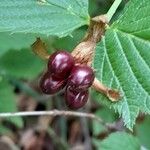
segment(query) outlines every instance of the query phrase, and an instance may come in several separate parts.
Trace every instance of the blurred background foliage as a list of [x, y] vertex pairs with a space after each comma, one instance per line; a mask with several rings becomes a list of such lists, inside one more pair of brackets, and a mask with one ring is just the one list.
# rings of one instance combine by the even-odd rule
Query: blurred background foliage
[[[39, 150], [46, 149], [46, 150], [57, 149], [68, 149], [68, 147], [72, 147], [72, 149], [84, 149], [88, 150], [93, 149], [99, 149], [101, 142], [106, 137], [113, 132], [119, 131], [123, 132], [125, 131], [131, 133], [123, 125], [123, 121], [114, 111], [99, 103], [98, 102], [99, 100], [94, 93], [91, 93], [90, 99], [87, 105], [81, 111], [94, 113], [101, 118], [109, 125], [109, 128], [95, 121], [88, 120], [88, 119], [57, 117], [16, 117], [4, 119], [0, 119], [0, 133], [1, 137], [0, 142], [0, 150], [1, 148], [1, 142], [4, 141], [9, 145], [9, 149], [23, 147], [26, 149], [34, 149], [39, 148]], [[14, 34], [10, 35], [6, 33], [0, 33], [0, 112], [32, 111], [47, 110], [55, 109], [56, 108], [60, 110], [67, 110], [67, 109], [63, 101], [63, 91], [57, 95], [51, 96], [42, 95], [38, 86], [39, 79], [41, 75], [46, 69], [46, 61], [38, 57], [32, 52], [31, 47], [32, 43], [36, 40], [35, 36], [28, 34], [24, 35], [20, 34]], [[68, 36], [63, 38], [51, 37], [42, 37], [42, 39], [46, 44], [49, 53], [51, 53], [58, 49], [70, 51], [77, 45], [84, 36], [84, 35], [88, 27], [85, 26], [78, 29]], [[150, 149], [150, 144], [149, 140], [150, 132], [149, 128], [150, 122], [150, 117], [140, 114], [135, 127], [133, 133], [145, 148]], [[114, 0], [89, 0], [89, 10], [90, 16], [94, 16], [105, 13], [107, 12]], [[116, 19], [126, 4], [127, 0], [124, 0], [118, 9], [118, 10], [113, 19]], [[25, 140], [32, 137], [32, 140]], [[6, 140], [6, 135], [9, 139]]]

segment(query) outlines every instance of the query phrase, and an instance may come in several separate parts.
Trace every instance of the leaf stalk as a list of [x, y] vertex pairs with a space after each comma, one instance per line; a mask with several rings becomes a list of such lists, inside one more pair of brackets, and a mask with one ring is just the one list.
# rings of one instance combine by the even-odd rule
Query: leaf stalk
[[108, 22], [110, 22], [111, 19], [115, 13], [117, 9], [122, 1], [123, 0], [115, 0], [114, 2], [108, 11], [106, 15], [107, 17]]

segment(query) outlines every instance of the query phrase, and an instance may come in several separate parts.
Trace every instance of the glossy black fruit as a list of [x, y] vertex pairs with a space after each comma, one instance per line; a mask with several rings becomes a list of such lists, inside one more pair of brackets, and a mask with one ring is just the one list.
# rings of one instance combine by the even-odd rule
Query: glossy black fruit
[[65, 51], [58, 51], [54, 53], [50, 56], [48, 64], [48, 68], [49, 72], [52, 72], [50, 73], [55, 75], [55, 77], [62, 79], [64, 79], [68, 77], [74, 65], [75, 64], [74, 59], [71, 55], [71, 54]]
[[89, 93], [88, 90], [84, 91], [78, 91], [72, 90], [72, 87], [71, 89], [69, 85], [66, 89], [65, 93], [65, 97], [66, 105], [71, 109], [78, 109], [84, 106], [86, 103], [87, 102]]
[[87, 90], [92, 84], [95, 76], [93, 70], [89, 67], [85, 65], [76, 65], [78, 66], [74, 66], [72, 70], [68, 79], [67, 85], [71, 87], [73, 89], [79, 91]]
[[65, 84], [65, 80], [61, 80], [54, 77], [56, 76], [54, 76], [48, 72], [46, 72], [43, 76], [40, 81], [40, 87], [43, 93], [48, 94], [54, 94], [58, 92], [62, 89], [64, 88]]

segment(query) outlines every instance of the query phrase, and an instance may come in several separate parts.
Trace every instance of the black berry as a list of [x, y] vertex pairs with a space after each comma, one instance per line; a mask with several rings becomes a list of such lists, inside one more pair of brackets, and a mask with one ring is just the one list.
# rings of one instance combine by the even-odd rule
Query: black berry
[[50, 56], [48, 64], [48, 69], [51, 73], [55, 75], [55, 77], [62, 79], [66, 79], [69, 75], [74, 65], [75, 64], [74, 59], [71, 55], [71, 54], [65, 51], [58, 51], [54, 53]]
[[74, 66], [72, 70], [68, 79], [67, 85], [71, 87], [72, 89], [80, 91], [82, 90], [86, 90], [92, 85], [95, 75], [94, 77], [94, 73], [93, 70], [89, 67], [85, 65], [76, 65], [78, 66]]
[[82, 91], [81, 92], [79, 91], [72, 90], [72, 87], [71, 89], [69, 85], [66, 89], [65, 94], [66, 105], [71, 109], [78, 109], [84, 106], [86, 103], [88, 99], [88, 94], [89, 96], [88, 90]]
[[43, 93], [48, 94], [54, 94], [64, 88], [65, 84], [65, 80], [61, 80], [54, 77], [56, 76], [54, 76], [48, 72], [44, 74], [40, 81], [40, 87]]

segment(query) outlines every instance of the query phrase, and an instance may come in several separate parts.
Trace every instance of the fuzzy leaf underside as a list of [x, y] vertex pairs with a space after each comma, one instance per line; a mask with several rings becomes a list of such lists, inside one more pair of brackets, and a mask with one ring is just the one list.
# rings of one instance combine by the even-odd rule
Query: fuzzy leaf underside
[[70, 33], [75, 29], [81, 26], [89, 23], [88, 6], [88, 1], [86, 0], [73, 0], [75, 1], [67, 0], [20, 0], [22, 1], [16, 0], [2, 0], [4, 1], [0, 1], [0, 32], [4, 32], [8, 31], [12, 33], [19, 33], [17, 32], [26, 33], [32, 33], [49, 35], [53, 35], [60, 36], [60, 37], [65, 36]]
[[[107, 100], [105, 101], [109, 106], [114, 108], [121, 115], [124, 120], [125, 125], [129, 128], [132, 129], [136, 119], [140, 111], [146, 113], [150, 113], [150, 22], [150, 0], [131, 0], [126, 6], [124, 11], [118, 20], [108, 28], [101, 42], [97, 45], [95, 57], [94, 62], [94, 67], [96, 70], [96, 77], [109, 87], [120, 90], [123, 96], [121, 100], [116, 103], [112, 103]], [[103, 96], [97, 93], [100, 99]]]
[[76, 29], [86, 24], [89, 24], [89, 20], [90, 18], [88, 14], [88, 0], [76, 0], [74, 1], [68, 0], [20, 0], [22, 1], [17, 0], [4, 0], [0, 2], [0, 57], [5, 53], [11, 49], [19, 50], [20, 49], [26, 49], [30, 48], [31, 44], [35, 41], [37, 37], [41, 37], [43, 39], [49, 39], [48, 35], [49, 36], [56, 36], [61, 37], [69, 35]]

